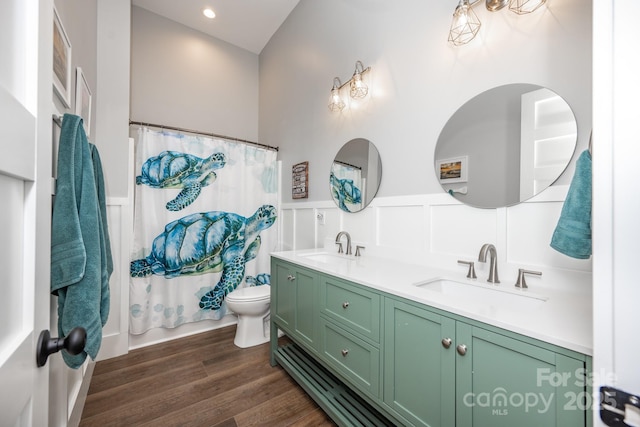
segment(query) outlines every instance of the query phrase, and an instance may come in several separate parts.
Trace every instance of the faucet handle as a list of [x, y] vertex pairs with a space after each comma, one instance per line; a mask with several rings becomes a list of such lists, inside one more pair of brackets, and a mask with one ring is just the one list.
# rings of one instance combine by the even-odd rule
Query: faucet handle
[[533, 271], [527, 270], [520, 268], [518, 271], [518, 276], [517, 280], [515, 284], [515, 287], [523, 288], [524, 289], [528, 288], [525, 278], [525, 274], [531, 274], [541, 276], [543, 272], [537, 271]]
[[466, 277], [471, 279], [475, 279], [477, 278], [474, 265], [474, 262], [470, 261], [468, 261], [458, 260], [458, 263], [468, 265], [468, 272]]
[[365, 249], [365, 247], [364, 246], [356, 245], [355, 257], [356, 256], [361, 256], [360, 249]]
[[336, 242], [336, 245], [338, 245], [338, 253], [343, 253], [343, 247], [341, 242]]

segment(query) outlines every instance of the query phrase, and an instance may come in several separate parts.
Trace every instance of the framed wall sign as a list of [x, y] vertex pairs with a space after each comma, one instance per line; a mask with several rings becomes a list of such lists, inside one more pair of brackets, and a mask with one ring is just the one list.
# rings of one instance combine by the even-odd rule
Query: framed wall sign
[[92, 95], [89, 86], [83, 73], [81, 67], [77, 67], [76, 72], [76, 84], [75, 107], [75, 114], [83, 118], [83, 124], [87, 138], [90, 134], [91, 114], [91, 109]]
[[306, 161], [292, 166], [292, 198], [295, 199], [308, 198], [308, 161]]
[[67, 109], [70, 105], [71, 83], [71, 45], [68, 37], [65, 31], [57, 11], [54, 6], [53, 44], [53, 84], [54, 92]]

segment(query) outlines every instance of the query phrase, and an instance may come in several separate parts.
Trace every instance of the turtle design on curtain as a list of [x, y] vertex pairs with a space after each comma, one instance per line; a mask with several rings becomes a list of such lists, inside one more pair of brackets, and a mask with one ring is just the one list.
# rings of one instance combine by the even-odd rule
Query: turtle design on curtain
[[[276, 157], [274, 151], [223, 140], [140, 129], [136, 160], [140, 173], [135, 181], [141, 185], [136, 187], [136, 214], [134, 232], [134, 249], [130, 269], [131, 282], [130, 313], [132, 333], [141, 333], [153, 327], [175, 327], [184, 323], [206, 319], [221, 319], [227, 312], [224, 297], [238, 287], [270, 284], [269, 252], [275, 249], [277, 233], [272, 231], [277, 218]], [[166, 192], [176, 188], [182, 189], [174, 199], [165, 204]], [[206, 192], [201, 192], [203, 182], [210, 187]], [[189, 187], [198, 187], [194, 198]]]

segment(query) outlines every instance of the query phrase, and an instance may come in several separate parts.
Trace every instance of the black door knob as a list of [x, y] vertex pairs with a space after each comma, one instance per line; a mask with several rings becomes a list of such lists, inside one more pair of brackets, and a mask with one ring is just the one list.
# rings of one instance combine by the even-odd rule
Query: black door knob
[[57, 352], [64, 348], [70, 355], [76, 355], [83, 351], [86, 344], [86, 330], [81, 327], [76, 327], [70, 331], [66, 338], [51, 338], [49, 330], [43, 330], [39, 337], [36, 352], [37, 367], [41, 367], [45, 365], [49, 355]]

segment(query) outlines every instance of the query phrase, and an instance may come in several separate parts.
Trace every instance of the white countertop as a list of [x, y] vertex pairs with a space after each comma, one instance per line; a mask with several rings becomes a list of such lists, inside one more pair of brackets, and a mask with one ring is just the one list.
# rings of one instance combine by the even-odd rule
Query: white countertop
[[[521, 290], [508, 283], [493, 285], [480, 278], [472, 281], [465, 278], [463, 274], [424, 266], [369, 256], [356, 257], [333, 253], [328, 258], [339, 256], [334, 262], [314, 260], [306, 256], [316, 254], [327, 254], [322, 248], [309, 250], [278, 252], [270, 253], [274, 257], [329, 274], [375, 289], [443, 310], [588, 355], [592, 355], [592, 301], [590, 293], [580, 294], [546, 288], [533, 291], [529, 289]], [[453, 296], [419, 287], [415, 285], [434, 278], [445, 278], [464, 283], [468, 283], [476, 287], [499, 288], [511, 293], [528, 293], [546, 297], [546, 301], [533, 308], [522, 308], [499, 302], [499, 298], [491, 299], [493, 292], [489, 292], [486, 299], [477, 297]]]

